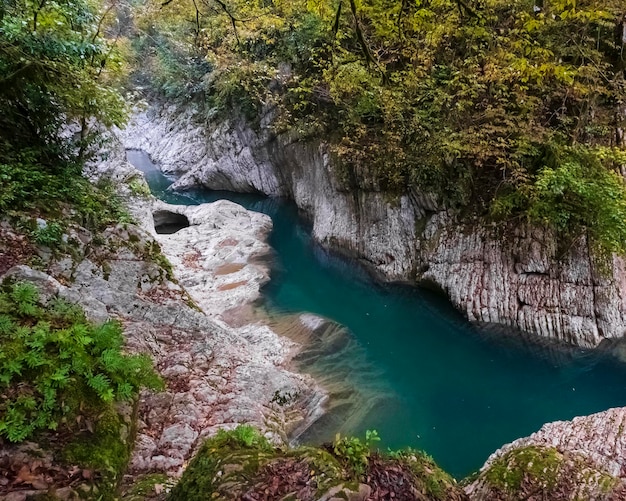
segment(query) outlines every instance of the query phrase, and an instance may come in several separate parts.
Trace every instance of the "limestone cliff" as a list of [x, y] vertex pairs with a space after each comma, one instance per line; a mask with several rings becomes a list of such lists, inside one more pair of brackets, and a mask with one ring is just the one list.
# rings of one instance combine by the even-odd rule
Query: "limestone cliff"
[[392, 198], [370, 185], [358, 182], [348, 189], [323, 143], [293, 141], [286, 135], [276, 136], [264, 119], [256, 130], [238, 120], [208, 127], [197, 122], [191, 109], [183, 110], [156, 107], [135, 114], [130, 126], [119, 134], [126, 148], [144, 149], [167, 172], [180, 176], [174, 187], [185, 188], [199, 185], [216, 189], [290, 197], [313, 223], [313, 235], [323, 245], [361, 260], [387, 280], [428, 281], [444, 290], [454, 305], [473, 322], [503, 325], [580, 346], [593, 347], [608, 339], [621, 337], [626, 330], [626, 272], [623, 258], [613, 257], [610, 263], [597, 263], [585, 240], [578, 240], [570, 249], [560, 249], [550, 231], [521, 224], [514, 228], [495, 228], [480, 220], [468, 220], [441, 206], [428, 194], [413, 192], [398, 198]]

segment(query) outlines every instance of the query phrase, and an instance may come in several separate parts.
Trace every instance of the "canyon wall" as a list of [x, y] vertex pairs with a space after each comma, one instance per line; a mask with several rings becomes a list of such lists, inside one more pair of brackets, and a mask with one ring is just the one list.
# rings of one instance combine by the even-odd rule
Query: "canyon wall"
[[238, 119], [209, 126], [197, 120], [192, 109], [154, 106], [146, 111], [137, 111], [127, 129], [118, 133], [126, 148], [145, 150], [164, 172], [178, 176], [174, 188], [185, 189], [200, 185], [210, 189], [260, 193], [291, 198], [312, 224], [313, 237], [325, 246], [360, 260], [384, 279], [433, 284], [444, 291], [454, 305], [472, 322], [501, 325], [579, 346], [596, 347], [605, 339], [621, 338], [626, 330], [626, 273], [624, 260], [616, 255], [607, 260], [594, 258], [587, 241], [580, 239], [567, 249], [561, 249], [551, 231], [521, 223], [515, 227], [498, 227], [481, 220], [464, 218], [440, 205], [432, 195], [412, 191], [402, 197], [393, 197], [373, 187], [359, 184], [347, 187], [324, 144], [295, 140], [287, 135], [275, 135], [265, 119], [257, 129]]

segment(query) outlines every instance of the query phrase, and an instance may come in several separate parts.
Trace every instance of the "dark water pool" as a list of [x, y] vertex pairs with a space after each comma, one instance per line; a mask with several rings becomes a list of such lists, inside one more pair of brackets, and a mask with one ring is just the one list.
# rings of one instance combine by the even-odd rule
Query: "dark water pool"
[[[382, 438], [383, 447], [398, 448], [408, 446], [425, 450], [445, 469], [459, 478], [480, 467], [489, 454], [506, 442], [533, 432], [546, 422], [566, 419], [626, 404], [626, 367], [608, 355], [577, 349], [564, 350], [523, 340], [518, 337], [478, 329], [467, 322], [441, 298], [430, 292], [404, 286], [376, 284], [355, 264], [328, 254], [315, 245], [292, 204], [256, 196], [198, 190], [182, 194], [167, 192], [171, 181], [158, 172], [143, 152], [129, 152], [129, 160], [144, 171], [155, 196], [172, 203], [195, 204], [227, 198], [250, 209], [270, 214], [275, 224], [270, 242], [276, 253], [275, 268], [270, 283], [264, 291], [268, 308], [276, 313], [308, 311], [327, 317], [347, 327], [346, 337], [337, 351], [327, 350], [322, 358], [309, 357], [302, 362], [307, 370], [322, 377], [334, 371], [363, 397], [351, 406], [341, 406], [306, 433], [301, 439], [313, 442], [332, 438], [336, 432], [361, 433], [367, 429], [376, 429]], [[351, 394], [340, 396], [349, 402]]]

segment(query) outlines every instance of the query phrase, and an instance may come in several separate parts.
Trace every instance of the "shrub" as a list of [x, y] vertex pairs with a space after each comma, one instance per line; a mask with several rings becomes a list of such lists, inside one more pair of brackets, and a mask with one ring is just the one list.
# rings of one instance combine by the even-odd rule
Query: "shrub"
[[333, 451], [337, 458], [347, 464], [357, 477], [364, 474], [367, 468], [370, 452], [374, 444], [380, 441], [380, 438], [375, 430], [366, 430], [365, 442], [355, 437], [341, 437], [338, 433], [333, 444]]
[[13, 442], [25, 440], [38, 430], [55, 429], [62, 423], [69, 426], [72, 419], [81, 414], [100, 414], [115, 402], [132, 399], [141, 387], [160, 388], [163, 384], [152, 367], [149, 357], [142, 355], [127, 355], [122, 352], [123, 338], [119, 322], [108, 322], [98, 326], [87, 321], [81, 308], [59, 299], [55, 300], [45, 309], [39, 305], [38, 291], [31, 283], [5, 284], [0, 293], [0, 392], [3, 396], [0, 406], [0, 435]]
[[74, 208], [72, 219], [90, 229], [101, 229], [111, 223], [130, 221], [130, 217], [116, 194], [111, 182], [104, 182], [95, 186], [81, 176], [80, 167], [68, 162], [64, 163], [60, 161], [56, 164], [54, 172], [50, 172], [48, 167], [42, 164], [37, 157], [38, 152], [25, 150], [18, 153], [11, 152], [0, 156], [0, 184], [4, 187], [0, 191], [0, 213], [9, 215], [24, 212], [36, 212], [53, 218], [66, 217], [68, 203]]

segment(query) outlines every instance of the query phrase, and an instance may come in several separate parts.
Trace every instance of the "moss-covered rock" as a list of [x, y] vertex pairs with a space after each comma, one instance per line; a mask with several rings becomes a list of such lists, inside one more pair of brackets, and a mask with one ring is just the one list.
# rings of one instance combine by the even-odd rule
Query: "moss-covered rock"
[[621, 480], [602, 470], [581, 454], [568, 451], [562, 452], [553, 447], [535, 446], [527, 446], [511, 450], [493, 461], [466, 489], [473, 501], [514, 501], [522, 499], [548, 499], [552, 501], [614, 500], [623, 499], [624, 486]]
[[36, 436], [36, 442], [25, 442], [18, 444], [0, 443], [0, 498], [4, 499], [5, 495], [17, 500], [27, 499], [51, 501], [73, 499], [112, 501], [117, 499], [118, 486], [126, 469], [132, 448], [134, 431], [134, 408], [130, 405], [119, 405], [115, 410], [110, 409], [98, 416], [87, 416], [77, 426], [77, 430], [62, 433], [44, 432]]
[[310, 501], [322, 499], [348, 499], [353, 500], [384, 499], [393, 494], [397, 499], [414, 500], [460, 501], [468, 498], [456, 485], [451, 477], [437, 467], [433, 461], [425, 455], [411, 451], [387, 456], [376, 453], [370, 455], [365, 473], [356, 476], [344, 457], [337, 457], [332, 447], [324, 448], [303, 447], [286, 450], [274, 448], [252, 428], [244, 426], [229, 432], [221, 432], [203, 445], [185, 472], [181, 480], [171, 493], [169, 501], [203, 501], [207, 499], [226, 500], [244, 499], [249, 500], [292, 500]]

